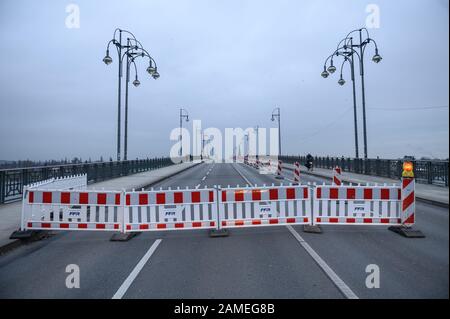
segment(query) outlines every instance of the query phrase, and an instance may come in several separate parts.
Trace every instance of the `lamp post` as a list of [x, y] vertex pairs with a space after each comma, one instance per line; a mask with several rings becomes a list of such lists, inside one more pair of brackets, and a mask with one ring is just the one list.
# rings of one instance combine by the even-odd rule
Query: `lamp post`
[[[138, 45], [134, 46], [134, 47], [130, 45], [131, 49], [127, 50], [123, 56], [122, 59], [126, 56], [127, 58], [126, 88], [125, 99], [125, 113], [124, 152], [124, 160], [127, 160], [128, 140], [128, 88], [130, 80], [130, 67], [132, 63], [134, 65], [135, 73], [135, 79], [132, 84], [136, 87], [140, 85], [137, 72], [137, 67], [135, 61], [136, 58], [141, 57], [147, 57], [149, 60], [149, 66], [147, 69], [147, 71], [155, 80], [159, 78], [159, 74], [157, 70], [156, 62], [142, 46], [139, 41], [135, 40]], [[129, 44], [131, 41], [131, 39], [127, 39]]]
[[281, 116], [280, 109], [281, 108], [277, 107], [272, 111], [271, 121], [274, 121], [276, 117], [277, 118], [278, 124], [278, 138], [279, 142], [278, 149], [279, 156], [281, 156]]
[[202, 136], [202, 151], [204, 155], [203, 156], [207, 158], [208, 158], [208, 153], [207, 155], [204, 151], [205, 146], [205, 142], [207, 142], [209, 144], [213, 136], [214, 135], [205, 135], [203, 131]]
[[[351, 71], [353, 86], [354, 109], [355, 125], [355, 140], [357, 145], [357, 133], [356, 110], [356, 101], [354, 75], [354, 67], [355, 55], [360, 66], [359, 67], [361, 80], [363, 121], [364, 156], [366, 160], [368, 157], [367, 136], [366, 113], [365, 82], [364, 81], [364, 56], [367, 45], [373, 43], [375, 47], [375, 52], [372, 58], [372, 62], [379, 63], [383, 58], [379, 55], [378, 48], [376, 41], [370, 37], [368, 30], [365, 28], [361, 28], [352, 31], [347, 34], [347, 36], [338, 43], [337, 48], [325, 61], [323, 73], [321, 73], [322, 77], [326, 78], [336, 70], [333, 64], [333, 56], [344, 56], [344, 62], [348, 60], [351, 66]], [[359, 42], [354, 44], [352, 35], [354, 33], [359, 33]], [[344, 85], [345, 81], [342, 77], [342, 66], [341, 68], [341, 76], [338, 82], [340, 85]], [[327, 70], [327, 63], [331, 58], [330, 65]], [[363, 32], [365, 32], [366, 37], [363, 41]], [[356, 144], [356, 152], [358, 158], [358, 148]], [[359, 49], [358, 52], [355, 48]]]
[[256, 151], [255, 149], [256, 155], [256, 160], [260, 159], [259, 158], [259, 125], [257, 125], [255, 126], [256, 134]]
[[[245, 133], [243, 138], [244, 140], [244, 158], [246, 155], [248, 159], [248, 157], [250, 148], [249, 143], [249, 133]], [[246, 148], [246, 144], [247, 146], [247, 152], [245, 152]]]
[[[346, 62], [350, 63], [351, 72], [352, 88], [353, 103], [354, 117], [354, 127], [355, 149], [355, 158], [359, 158], [359, 149], [358, 132], [357, 115], [356, 92], [354, 72], [354, 60], [352, 56], [348, 57], [344, 55], [344, 60], [341, 65], [340, 72], [340, 77], [337, 83], [342, 86], [347, 82], [343, 78], [342, 73], [344, 65]], [[336, 52], [329, 56], [325, 62], [324, 71], [326, 71], [327, 75], [333, 73], [337, 70], [333, 63], [333, 55], [339, 56], [340, 52]], [[330, 58], [330, 66], [326, 69], [326, 63]]]
[[183, 118], [185, 118], [185, 121], [188, 122], [189, 120], [189, 116], [186, 110], [182, 108], [180, 108], [180, 114], [179, 112], [180, 122], [180, 156], [182, 159], [183, 153], [183, 147], [182, 142], [183, 144], [182, 137], [183, 137], [182, 130], [182, 126]]
[[[118, 101], [117, 140], [117, 160], [121, 161], [121, 90], [121, 81], [123, 73], [123, 65], [125, 55], [126, 57], [126, 81], [125, 104], [125, 130], [124, 153], [124, 160], [127, 160], [128, 108], [128, 84], [130, 79], [129, 75], [131, 62], [134, 65], [136, 74], [133, 84], [136, 87], [140, 85], [137, 75], [137, 68], [134, 59], [139, 56], [145, 57], [144, 56], [148, 57], [150, 61], [150, 65], [147, 69], [147, 72], [155, 79], [159, 78], [159, 74], [154, 60], [142, 46], [142, 45], [130, 31], [124, 30], [117, 28], [114, 32], [113, 39], [108, 42], [105, 56], [102, 61], [107, 65], [111, 64], [113, 61], [109, 54], [110, 45], [113, 44], [116, 48], [118, 56], [118, 65], [119, 69], [118, 74]], [[129, 35], [126, 45], [122, 43], [122, 33]], [[122, 54], [123, 49], [126, 51]]]

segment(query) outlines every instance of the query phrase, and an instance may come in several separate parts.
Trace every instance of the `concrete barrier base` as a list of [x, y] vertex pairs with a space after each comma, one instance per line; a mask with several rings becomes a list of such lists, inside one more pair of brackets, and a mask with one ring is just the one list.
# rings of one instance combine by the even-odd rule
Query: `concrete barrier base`
[[322, 233], [322, 230], [319, 225], [304, 225], [303, 227], [303, 231], [307, 233]]
[[14, 231], [10, 236], [9, 239], [18, 239], [23, 240], [30, 239], [38, 237], [43, 234], [44, 231], [40, 230], [16, 230], [18, 231]]
[[209, 231], [209, 236], [213, 238], [216, 237], [225, 237], [229, 236], [229, 232], [228, 229], [213, 229]]
[[388, 229], [398, 234], [408, 238], [425, 238], [425, 236], [421, 231], [416, 229], [412, 229], [411, 227], [401, 226], [390, 226]]
[[110, 241], [127, 241], [140, 234], [142, 233], [140, 232], [132, 232], [126, 233], [116, 232], [118, 233], [114, 233], [110, 239]]

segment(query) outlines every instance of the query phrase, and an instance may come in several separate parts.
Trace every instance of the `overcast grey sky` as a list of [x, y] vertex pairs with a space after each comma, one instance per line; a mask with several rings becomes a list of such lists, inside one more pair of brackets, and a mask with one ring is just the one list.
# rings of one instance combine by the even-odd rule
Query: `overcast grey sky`
[[[372, 62], [373, 49], [368, 47], [366, 59], [366, 87], [369, 157], [384, 157], [393, 158], [405, 155], [436, 157], [448, 157], [449, 149], [449, 102], [448, 0], [401, 1], [298, 0], [234, 0], [62, 1], [0, 0], [0, 70], [0, 159], [48, 159], [80, 156], [84, 159], [116, 156], [117, 58], [114, 52], [112, 65], [105, 66], [102, 61], [107, 43], [111, 38], [116, 27], [131, 30], [157, 61], [161, 77], [156, 82], [145, 73], [146, 63], [142, 59], [138, 64], [141, 87], [130, 87], [129, 158], [167, 155], [174, 142], [169, 140], [169, 132], [178, 125], [178, 111], [180, 106], [188, 109], [191, 119], [201, 119], [204, 127], [224, 127], [274, 126], [269, 117], [275, 106], [281, 106], [283, 130], [283, 153], [354, 156], [354, 144], [351, 82], [348, 68], [344, 73], [347, 83], [342, 88], [337, 84], [338, 73], [324, 80], [320, 75], [325, 58], [335, 49], [337, 42], [350, 31], [365, 25], [367, 4], [377, 4], [380, 10], [380, 27], [368, 31], [377, 42], [383, 59], [378, 65]], [[66, 28], [66, 6], [71, 3], [78, 4], [80, 11], [80, 28]], [[433, 109], [397, 110], [403, 108], [441, 107]], [[362, 121], [360, 117], [360, 149], [362, 154]], [[358, 111], [361, 116], [360, 92], [358, 88]]]

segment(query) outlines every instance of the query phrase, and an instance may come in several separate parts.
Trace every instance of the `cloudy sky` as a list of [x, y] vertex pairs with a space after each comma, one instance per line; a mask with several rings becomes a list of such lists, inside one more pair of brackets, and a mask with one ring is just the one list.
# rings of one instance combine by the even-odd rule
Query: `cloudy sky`
[[[271, 127], [270, 115], [275, 106], [280, 106], [282, 114], [283, 153], [354, 156], [352, 90], [348, 67], [344, 69], [345, 86], [337, 85], [338, 73], [324, 80], [320, 75], [325, 58], [336, 48], [337, 42], [353, 29], [365, 26], [368, 15], [367, 5], [374, 4], [379, 8], [379, 28], [369, 28], [370, 35], [377, 41], [383, 60], [378, 64], [372, 63], [373, 47], [367, 46], [365, 61], [369, 157], [394, 158], [405, 155], [448, 158], [449, 149], [449, 85], [448, 0], [403, 1], [311, 0], [223, 0], [71, 1], [0, 0], [0, 7], [0, 137], [0, 159], [48, 159], [80, 156], [84, 159], [115, 156], [117, 115], [117, 56], [111, 51], [114, 63], [106, 67], [102, 61], [107, 43], [116, 27], [131, 30], [157, 61], [161, 78], [155, 81], [145, 71], [147, 64], [143, 59], [137, 63], [141, 84], [139, 88], [130, 87], [129, 140], [129, 158], [167, 155], [174, 142], [169, 140], [170, 131], [178, 125], [179, 107], [187, 108], [191, 119], [201, 119], [204, 127]], [[80, 14], [80, 28], [68, 28], [66, 7], [71, 3], [77, 4]], [[360, 147], [362, 153], [362, 130], [360, 82], [357, 77]]]

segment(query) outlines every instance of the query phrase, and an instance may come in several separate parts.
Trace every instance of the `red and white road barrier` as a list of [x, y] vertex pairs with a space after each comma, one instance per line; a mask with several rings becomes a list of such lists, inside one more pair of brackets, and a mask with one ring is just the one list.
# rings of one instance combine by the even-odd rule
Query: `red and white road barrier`
[[313, 211], [313, 224], [382, 224], [399, 225], [402, 223], [401, 216], [401, 189], [397, 186], [351, 186], [324, 185], [318, 186], [314, 189]]
[[299, 162], [295, 162], [294, 165], [295, 166], [294, 169], [294, 181], [295, 183], [299, 183], [300, 181], [300, 166]]
[[122, 203], [122, 192], [69, 190], [68, 191], [58, 190], [33, 190], [27, 190], [24, 198], [22, 214], [22, 230], [27, 229], [79, 230], [86, 230], [119, 231], [122, 229], [123, 206]]
[[415, 182], [414, 178], [409, 178], [403, 177], [402, 180], [401, 196], [402, 204], [401, 210], [402, 210], [401, 214], [402, 224], [408, 227], [413, 225], [415, 221]]
[[[112, 202], [115, 207], [116, 193], [93, 192], [81, 191], [87, 187], [87, 175], [83, 174], [64, 177], [54, 178], [26, 185], [23, 191], [22, 213], [21, 220], [21, 230], [30, 229], [61, 229], [94, 230], [119, 229], [119, 223], [109, 223], [104, 217], [105, 212]], [[92, 210], [97, 205], [98, 214], [94, 215], [90, 214]]]
[[[415, 223], [415, 183], [411, 166], [402, 174], [402, 185], [337, 185], [303, 185], [221, 188], [158, 190], [132, 192], [77, 189], [86, 187], [86, 176], [75, 176], [65, 179], [49, 180], [24, 187], [21, 229], [73, 230], [137, 232], [148, 231], [190, 229], [215, 229], [235, 227], [253, 227], [294, 224], [313, 225], [330, 224], [353, 225], [390, 225], [410, 227]], [[281, 175], [281, 161], [279, 161], [277, 175]], [[297, 162], [294, 167], [300, 167]]]
[[282, 161], [280, 160], [278, 161], [277, 172], [277, 176], [281, 176], [282, 172]]
[[341, 168], [338, 166], [336, 166], [333, 170], [333, 184], [339, 186], [343, 183], [342, 182], [341, 175], [342, 175]]
[[221, 228], [244, 227], [252, 227], [295, 224], [306, 224], [310, 223], [311, 209], [311, 201], [310, 190], [308, 186], [305, 185], [301, 186], [273, 186], [269, 187], [265, 186], [261, 187], [229, 188], [219, 190], [219, 219]]
[[216, 228], [217, 224], [217, 218], [216, 189], [179, 189], [175, 190], [168, 190], [133, 192], [126, 192], [125, 199], [124, 232], [141, 231], [169, 230], [188, 229], [207, 229]]

